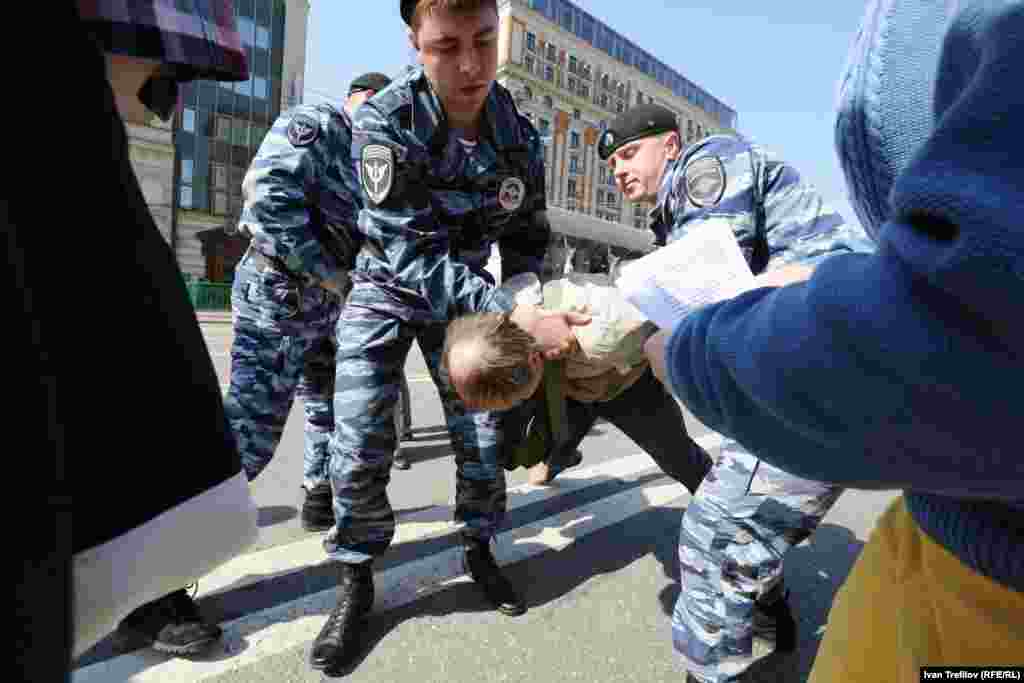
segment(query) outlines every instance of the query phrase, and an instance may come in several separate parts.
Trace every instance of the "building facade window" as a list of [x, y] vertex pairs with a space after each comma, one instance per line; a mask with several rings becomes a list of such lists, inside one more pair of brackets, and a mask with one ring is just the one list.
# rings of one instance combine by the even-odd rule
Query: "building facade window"
[[570, 73], [576, 74], [578, 69], [578, 62], [576, 56], [570, 56], [568, 62], [568, 69]]
[[552, 66], [546, 64], [545, 68], [544, 75], [545, 80], [552, 82], [554, 79], [554, 71]]
[[574, 155], [570, 156], [569, 163], [569, 169], [570, 173], [580, 173], [579, 158]]
[[575, 93], [577, 89], [577, 82], [575, 78], [569, 77], [567, 80], [567, 86], [570, 91]]
[[531, 51], [536, 51], [536, 35], [531, 32], [526, 32], [526, 48]]
[[589, 98], [590, 94], [590, 89], [589, 85], [585, 83], [581, 83], [579, 91], [580, 96], [585, 98]]
[[[182, 90], [183, 106], [180, 123], [182, 134], [175, 137], [176, 152], [181, 162], [177, 168], [180, 193], [177, 198], [180, 206], [225, 215], [238, 208], [241, 201], [241, 176], [250, 164], [269, 128], [280, 114], [282, 104], [281, 83], [286, 81], [283, 71], [285, 14], [288, 3], [278, 0], [233, 0], [240, 36], [248, 54], [251, 78], [242, 82], [194, 81]], [[191, 169], [185, 160], [191, 160]]]
[[577, 150], [580, 146], [580, 136], [578, 132], [572, 131], [570, 134], [570, 147]]
[[215, 191], [213, 194], [213, 199], [212, 212], [216, 215], [226, 215], [228, 211], [228, 196], [226, 192]]
[[249, 125], [248, 121], [242, 120], [235, 120], [232, 132], [232, 144], [241, 147], [249, 147]]
[[616, 109], [617, 113], [623, 113], [624, 109], [624, 104], [621, 100], [619, 101], [618, 101], [616, 105]]
[[549, 109], [553, 108], [553, 99], [550, 95], [545, 95], [543, 102], [545, 107]]
[[573, 119], [576, 120], [580, 120], [581, 118], [581, 111], [578, 109], [574, 109], [573, 112]]
[[569, 179], [567, 182], [567, 196], [573, 199], [577, 198], [576, 197], [577, 189], [577, 185], [575, 179]]
[[552, 62], [556, 61], [557, 57], [557, 49], [555, 45], [551, 43], [548, 43], [547, 48], [547, 59]]
[[603, 92], [600, 98], [600, 103], [603, 108], [608, 108], [609, 104], [609, 99], [607, 94]]
[[525, 68], [528, 72], [533, 73], [534, 69], [534, 58], [530, 55], [526, 55], [523, 62]]

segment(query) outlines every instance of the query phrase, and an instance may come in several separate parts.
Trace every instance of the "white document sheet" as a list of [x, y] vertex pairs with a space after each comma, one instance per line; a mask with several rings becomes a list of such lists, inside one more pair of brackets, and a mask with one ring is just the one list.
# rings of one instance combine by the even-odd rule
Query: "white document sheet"
[[731, 298], [756, 287], [755, 280], [736, 240], [728, 221], [711, 219], [695, 230], [676, 241], [624, 266], [617, 285], [628, 300], [661, 329], [670, 330], [689, 313], [702, 306]]

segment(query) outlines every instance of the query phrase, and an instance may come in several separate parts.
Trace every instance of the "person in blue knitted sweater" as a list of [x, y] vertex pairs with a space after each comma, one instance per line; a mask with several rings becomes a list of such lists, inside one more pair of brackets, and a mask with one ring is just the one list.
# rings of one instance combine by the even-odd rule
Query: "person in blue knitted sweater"
[[836, 140], [855, 211], [879, 245], [876, 253], [837, 255], [820, 264], [808, 279], [778, 288], [760, 288], [692, 313], [673, 330], [654, 335], [645, 346], [655, 371], [701, 422], [757, 452], [761, 458], [796, 475], [860, 489], [900, 489], [904, 493], [886, 510], [834, 603], [810, 681], [918, 681], [921, 665], [1016, 665], [1024, 662], [1024, 460], [1016, 427], [1023, 418], [1024, 281], [1024, 143], [1018, 127], [1024, 118], [1024, 95], [1015, 80], [1024, 66], [1024, 1], [877, 0], [870, 3], [841, 84]]

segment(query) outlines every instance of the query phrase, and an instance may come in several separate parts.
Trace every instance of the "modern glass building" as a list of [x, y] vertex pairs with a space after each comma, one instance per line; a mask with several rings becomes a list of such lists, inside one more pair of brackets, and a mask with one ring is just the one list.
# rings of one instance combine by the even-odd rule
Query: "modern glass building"
[[182, 95], [180, 123], [176, 136], [176, 148], [179, 161], [178, 204], [179, 208], [204, 211], [217, 216], [238, 215], [241, 209], [241, 184], [246, 170], [268, 129], [280, 113], [286, 4], [284, 0], [235, 0], [238, 25], [249, 59], [251, 74], [249, 81], [236, 83], [197, 81], [185, 86]]

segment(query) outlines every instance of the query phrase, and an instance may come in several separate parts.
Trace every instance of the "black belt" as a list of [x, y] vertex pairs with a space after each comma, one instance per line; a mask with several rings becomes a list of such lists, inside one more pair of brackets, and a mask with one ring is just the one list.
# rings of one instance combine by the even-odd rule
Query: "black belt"
[[287, 268], [284, 263], [280, 258], [269, 256], [255, 249], [249, 249], [249, 259], [254, 265], [266, 267], [279, 273], [297, 284], [305, 286], [306, 282], [305, 279]]

